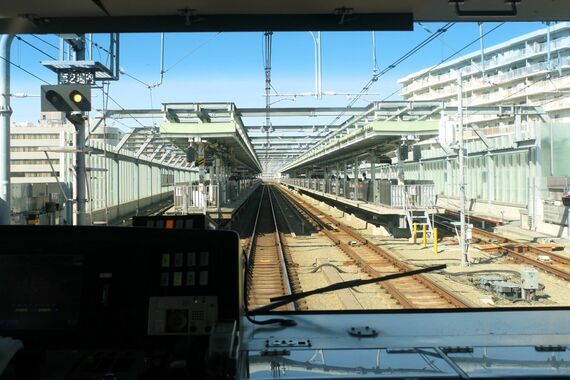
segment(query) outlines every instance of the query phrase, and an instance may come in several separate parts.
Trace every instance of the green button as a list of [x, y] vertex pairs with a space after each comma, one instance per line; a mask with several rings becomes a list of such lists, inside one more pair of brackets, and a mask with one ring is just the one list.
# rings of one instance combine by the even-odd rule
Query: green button
[[181, 286], [182, 284], [182, 272], [174, 272], [173, 281], [173, 286]]
[[162, 267], [169, 267], [170, 265], [170, 254], [162, 254]]

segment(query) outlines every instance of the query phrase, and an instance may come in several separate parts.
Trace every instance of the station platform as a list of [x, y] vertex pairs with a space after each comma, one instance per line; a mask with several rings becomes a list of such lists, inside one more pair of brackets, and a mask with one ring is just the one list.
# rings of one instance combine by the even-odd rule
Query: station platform
[[330, 194], [294, 184], [286, 183], [280, 183], [284, 186], [287, 186], [307, 193], [316, 195], [345, 205], [357, 209], [365, 211], [368, 213], [379, 215], [391, 215], [406, 216], [403, 208], [384, 207], [380, 205], [370, 204], [369, 202], [358, 200], [351, 200], [342, 196], [338, 196]]
[[[248, 188], [242, 191], [236, 199], [220, 207], [208, 207], [206, 210], [206, 214], [219, 225], [223, 225], [234, 218], [235, 215], [241, 208], [262, 182], [258, 181]], [[163, 214], [168, 215], [181, 215], [176, 210], [174, 205]], [[191, 214], [193, 209], [195, 210], [195, 213], [203, 213], [203, 208], [195, 207], [195, 208], [188, 207], [188, 214]]]
[[559, 242], [560, 238], [555, 236], [527, 229], [521, 227], [520, 221], [513, 221], [503, 225], [495, 227], [494, 231], [504, 236], [506, 236], [518, 241], [535, 242]]

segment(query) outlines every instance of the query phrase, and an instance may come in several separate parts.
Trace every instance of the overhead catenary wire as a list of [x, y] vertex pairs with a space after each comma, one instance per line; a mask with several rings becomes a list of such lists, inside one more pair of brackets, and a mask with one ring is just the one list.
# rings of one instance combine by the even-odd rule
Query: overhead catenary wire
[[[378, 80], [378, 79], [397, 67], [400, 64], [409, 58], [434, 40], [440, 35], [448, 31], [456, 23], [447, 23], [433, 34], [419, 43], [396, 60], [387, 66], [382, 70], [373, 74], [371, 78], [362, 88], [359, 94], [355, 96], [347, 106], [340, 114], [336, 116], [334, 120], [327, 125], [327, 127], [331, 127], [346, 114], [347, 110], [351, 108], [359, 99], [363, 95], [367, 93], [370, 89]], [[341, 133], [347, 126], [338, 129], [332, 133], [325, 139], [320, 142], [325, 141]]]
[[37, 39], [45, 44], [46, 44], [51, 47], [57, 50], [59, 50], [59, 47], [52, 43], [34, 34], [31, 34], [31, 36]]
[[118, 107], [134, 120], [142, 127], [145, 128], [148, 127], [144, 125], [140, 120], [130, 113], [112, 97], [110, 95], [110, 87], [106, 92], [104, 88], [102, 88], [102, 90], [105, 96], [110, 100]]
[[[481, 40], [481, 38], [485, 37], [496, 30], [503, 26], [505, 23], [503, 22], [490, 29], [480, 36], [471, 41], [458, 50], [453, 53], [449, 55], [440, 62], [430, 68], [424, 73], [417, 77], [416, 80], [421, 79], [428, 75], [442, 65], [455, 57], [473, 45]], [[387, 100], [401, 91], [404, 87], [403, 85], [391, 93], [380, 100], [382, 102]], [[425, 31], [434, 35], [432, 31], [428, 29], [424, 28]], [[333, 125], [339, 118], [337, 117], [329, 126]], [[436, 37], [440, 37], [443, 33], [439, 33]], [[329, 135], [327, 139], [333, 137], [333, 135]], [[350, 107], [351, 106], [355, 103], [351, 103]], [[441, 30], [442, 28], [438, 29]]]
[[[481, 38], [486, 36], [499, 28], [506, 23], [501, 23], [488, 31], [481, 36], [473, 40], [460, 49], [456, 51], [452, 54], [448, 56], [439, 63], [432, 67], [426, 72], [417, 77], [416, 80], [421, 79], [428, 75], [442, 65], [462, 52], [467, 49], [474, 44], [478, 42]], [[405, 87], [403, 86], [400, 87], [379, 101], [386, 101], [399, 92]], [[475, 63], [471, 63], [475, 65]]]
[[[325, 125], [324, 130], [330, 131], [337, 121], [341, 119], [346, 113], [361, 97], [367, 93], [370, 89], [378, 80], [381, 77], [397, 67], [400, 64], [406, 60], [433, 41], [456, 24], [450, 22], [441, 27], [435, 32], [408, 51], [403, 55], [380, 71], [377, 70], [377, 68], [373, 68], [373, 73], [371, 78], [363, 87], [360, 92], [356, 95], [342, 112], [335, 117], [333, 121]], [[333, 132], [327, 134], [325, 138], [315, 142], [311, 142], [313, 147], [320, 143], [327, 141], [336, 136], [347, 128], [349, 124], [348, 120], [344, 122], [345, 126], [342, 126]], [[319, 132], [316, 137], [312, 137], [315, 139], [319, 137], [321, 132]], [[397, 89], [393, 94], [401, 90]]]
[[10, 60], [9, 60], [2, 56], [0, 56], [0, 58], [12, 65], [18, 68], [29, 75], [39, 80], [44, 83], [49, 85], [51, 83], [35, 74], [24, 68], [22, 66], [15, 63]]
[[47, 53], [40, 48], [39, 48], [27, 41], [23, 38], [17, 35], [16, 34], [15, 38], [20, 41], [29, 46], [35, 50], [48, 57], [52, 59], [52, 60], [56, 60], [57, 59], [53, 56]]
[[217, 32], [216, 34], [209, 39], [205, 41], [190, 51], [188, 53], [178, 60], [173, 64], [171, 66], [164, 70], [164, 75], [186, 59], [203, 47], [212, 41], [219, 36], [222, 32]]

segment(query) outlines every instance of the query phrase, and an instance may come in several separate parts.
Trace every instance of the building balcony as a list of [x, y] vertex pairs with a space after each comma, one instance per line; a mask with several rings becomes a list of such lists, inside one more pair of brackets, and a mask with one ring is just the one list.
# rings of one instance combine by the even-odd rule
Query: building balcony
[[[519, 61], [533, 58], [547, 54], [547, 42], [543, 43], [531, 44], [524, 48], [513, 50], [509, 50], [502, 54], [496, 54], [490, 59], [484, 61], [485, 70], [488, 71], [497, 69], [502, 66], [511, 65]], [[449, 69], [449, 71], [440, 75], [434, 75], [430, 74], [426, 76], [427, 80], [417, 79], [411, 79], [408, 86], [403, 87], [400, 93], [403, 96], [412, 92], [433, 86], [442, 84], [449, 81], [455, 80], [457, 76], [456, 69]], [[564, 37], [551, 41], [551, 52], [553, 64], [557, 64], [555, 54], [564, 49], [570, 49], [570, 37]], [[471, 64], [461, 69], [464, 77], [475, 75], [481, 75], [481, 71], [482, 67], [480, 62], [471, 62]], [[418, 78], [423, 78], [425, 74], [421, 74]]]

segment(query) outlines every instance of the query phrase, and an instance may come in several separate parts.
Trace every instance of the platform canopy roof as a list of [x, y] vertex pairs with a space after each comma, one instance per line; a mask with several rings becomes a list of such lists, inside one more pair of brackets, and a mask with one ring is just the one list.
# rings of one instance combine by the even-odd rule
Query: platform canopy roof
[[457, 0], [289, 0], [192, 0], [136, 0], [20, 0], [16, 1], [4, 0], [0, 12], [0, 33], [73, 33], [96, 32], [146, 32], [223, 31], [348, 30], [411, 30], [413, 21], [511, 21], [550, 21], [570, 19], [570, 9], [567, 0], [473, 0], [469, 1]]
[[[101, 119], [143, 118], [163, 119], [164, 123], [160, 126], [159, 137], [165, 139], [184, 152], [192, 141], [206, 141], [211, 153], [235, 163], [235, 167], [251, 173], [263, 172], [266, 161], [281, 172], [334, 162], [373, 152], [379, 156], [384, 156], [396, 149], [403, 139], [411, 142], [433, 137], [438, 134], [441, 115], [456, 115], [458, 110], [456, 106], [447, 106], [440, 102], [418, 101], [387, 101], [370, 103], [367, 107], [296, 107], [271, 108], [271, 114], [273, 122], [269, 129], [262, 125], [266, 115], [264, 108], [241, 108], [233, 103], [164, 103], [161, 109], [109, 110], [100, 115]], [[531, 114], [540, 116], [544, 114], [542, 110], [531, 106], [500, 105], [496, 106], [473, 106], [464, 112], [466, 116], [473, 115], [489, 119], [514, 120], [515, 115]], [[343, 114], [337, 123], [325, 124], [313, 124], [312, 120], [322, 117]], [[465, 124], [479, 134], [476, 124], [477, 119], [470, 119]]]

